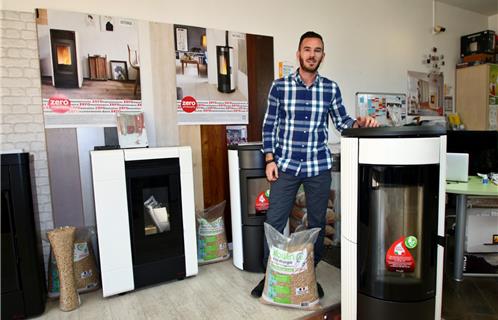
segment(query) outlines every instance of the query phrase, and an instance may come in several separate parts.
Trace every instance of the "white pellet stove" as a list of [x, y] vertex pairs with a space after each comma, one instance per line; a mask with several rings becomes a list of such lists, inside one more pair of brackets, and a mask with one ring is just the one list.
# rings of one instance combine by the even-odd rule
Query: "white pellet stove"
[[406, 320], [441, 319], [444, 240], [444, 222], [446, 155], [446, 133], [443, 127], [414, 127], [346, 129], [341, 135], [341, 199], [342, 215], [341, 256], [341, 316], [343, 320], [364, 319], [402, 319]]

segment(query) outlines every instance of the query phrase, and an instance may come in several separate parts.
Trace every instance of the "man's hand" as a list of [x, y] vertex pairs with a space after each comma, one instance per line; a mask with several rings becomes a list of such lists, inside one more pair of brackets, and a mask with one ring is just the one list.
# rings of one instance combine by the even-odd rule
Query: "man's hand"
[[375, 120], [375, 118], [368, 116], [362, 117], [364, 116], [359, 116], [361, 117], [357, 117], [356, 121], [353, 126], [353, 128], [370, 127], [379, 127], [379, 123]]
[[266, 173], [267, 180], [270, 182], [276, 181], [278, 178], [278, 168], [275, 162], [271, 162], [266, 165], [265, 173]]

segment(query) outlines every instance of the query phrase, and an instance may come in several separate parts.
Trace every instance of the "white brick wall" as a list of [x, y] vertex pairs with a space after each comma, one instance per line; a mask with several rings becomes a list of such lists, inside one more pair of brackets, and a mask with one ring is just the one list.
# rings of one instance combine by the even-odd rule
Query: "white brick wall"
[[[41, 88], [35, 20], [34, 14], [20, 12], [0, 10], [0, 92], [1, 98], [0, 121], [0, 150], [5, 151], [15, 149], [23, 149], [34, 157], [34, 170], [33, 184], [35, 219], [39, 224], [38, 229], [43, 230], [53, 229], [53, 221], [48, 171], [46, 144], [41, 103]], [[48, 242], [42, 241], [46, 268], [49, 249]]]

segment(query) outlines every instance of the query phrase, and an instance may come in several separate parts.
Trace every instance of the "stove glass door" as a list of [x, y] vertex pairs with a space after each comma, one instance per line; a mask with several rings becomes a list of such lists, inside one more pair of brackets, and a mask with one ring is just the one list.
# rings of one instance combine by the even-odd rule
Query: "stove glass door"
[[178, 158], [131, 161], [126, 161], [126, 172], [128, 196], [129, 215], [133, 258], [134, 266], [163, 260], [168, 258], [182, 256], [184, 252], [183, 227], [181, 201], [180, 168]]
[[240, 169], [240, 187], [242, 222], [245, 225], [263, 225], [263, 223], [266, 219], [266, 214], [269, 204], [269, 193], [270, 185], [265, 176], [264, 170], [260, 169]]
[[418, 301], [434, 297], [435, 292], [437, 235], [439, 178], [439, 165], [398, 166], [359, 165], [359, 200], [358, 239], [358, 284], [360, 292], [372, 297], [394, 301]]

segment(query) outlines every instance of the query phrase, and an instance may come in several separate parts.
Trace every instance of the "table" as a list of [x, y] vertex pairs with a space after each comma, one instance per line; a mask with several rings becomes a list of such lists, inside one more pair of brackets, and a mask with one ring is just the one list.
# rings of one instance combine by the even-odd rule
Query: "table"
[[195, 59], [181, 59], [182, 74], [184, 74], [184, 70], [185, 64], [195, 64], [197, 67], [198, 75], [200, 74], [199, 67], [199, 61]]
[[463, 281], [463, 266], [464, 246], [466, 222], [466, 203], [468, 195], [498, 197], [498, 186], [493, 184], [491, 181], [487, 184], [482, 184], [481, 178], [476, 176], [469, 176], [469, 180], [468, 183], [460, 182], [446, 182], [446, 192], [451, 193], [456, 195], [456, 218], [455, 241], [454, 273], [454, 279], [457, 281]]

